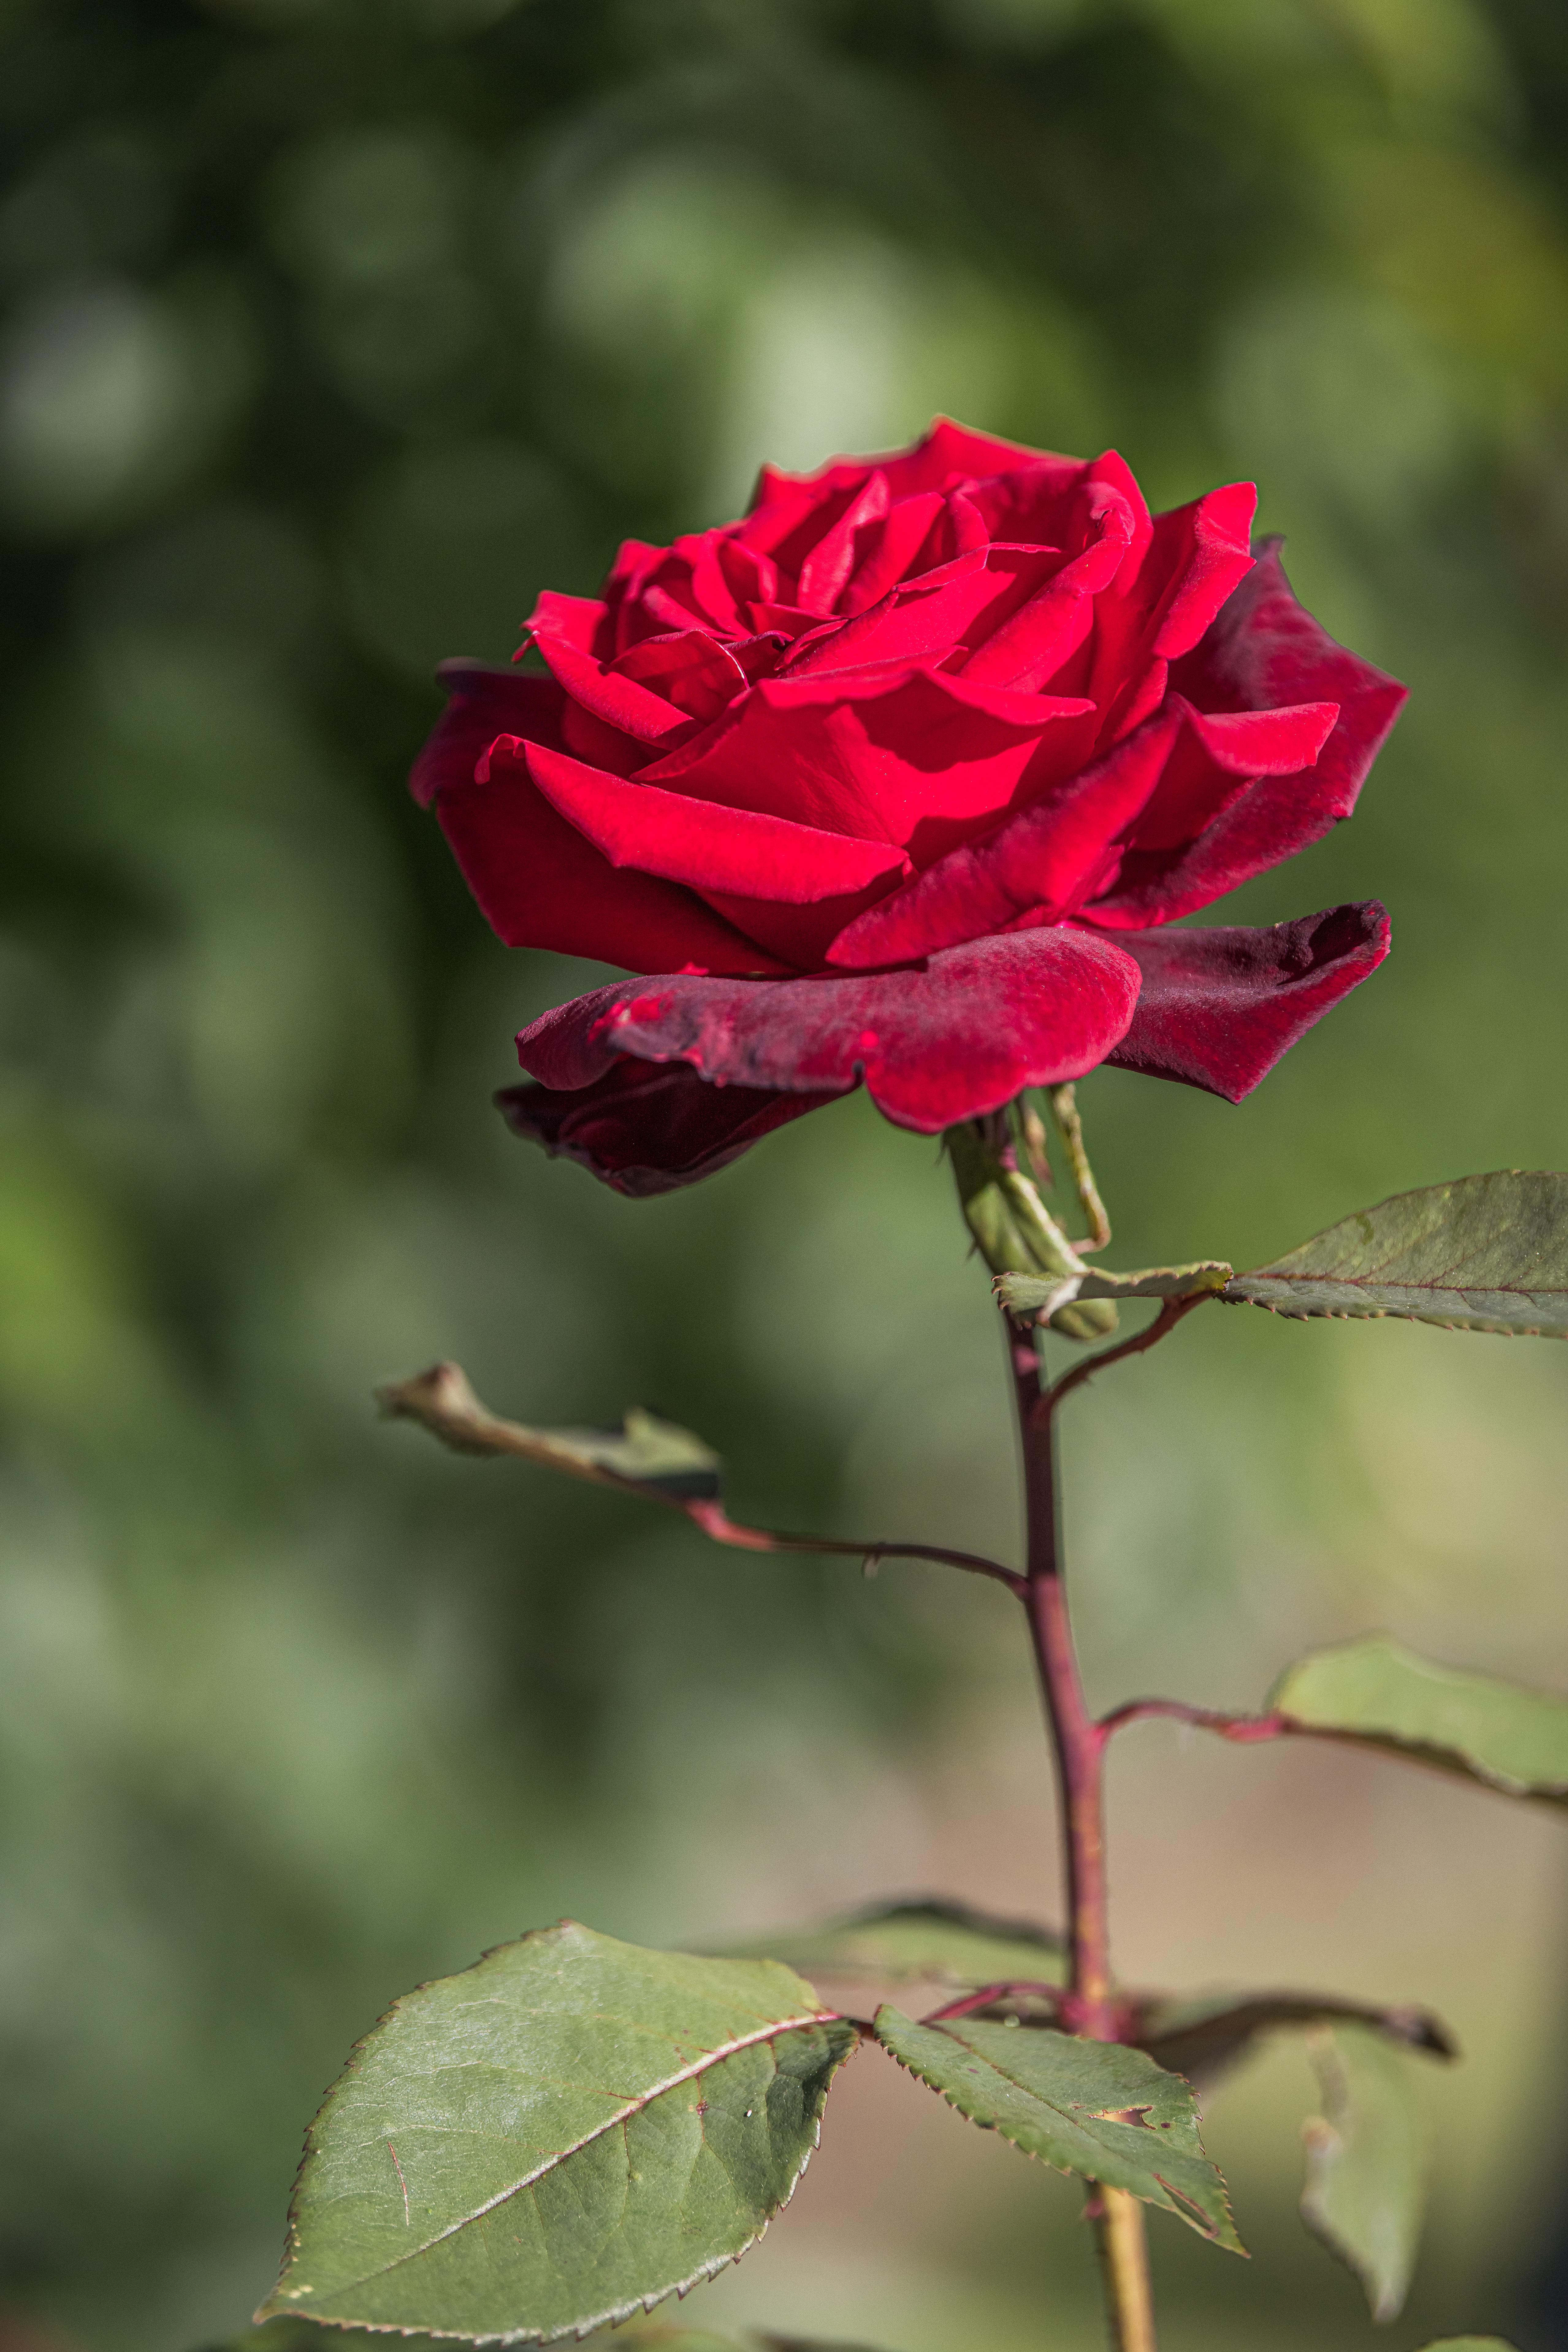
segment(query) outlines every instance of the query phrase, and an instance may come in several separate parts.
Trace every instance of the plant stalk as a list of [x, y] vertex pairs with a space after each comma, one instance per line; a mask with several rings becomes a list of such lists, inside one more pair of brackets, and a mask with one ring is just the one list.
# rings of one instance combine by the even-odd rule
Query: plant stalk
[[[1011, 1360], [1023, 1463], [1027, 1541], [1025, 1601], [1033, 1638], [1062, 1809], [1073, 2030], [1089, 2039], [1116, 2040], [1118, 2022], [1110, 1959], [1103, 1797], [1104, 1732], [1089, 1712], [1072, 1636], [1058, 1548], [1053, 1419], [1033, 1342], [1011, 1340]], [[1157, 2352], [1142, 2206], [1131, 2194], [1096, 2185], [1086, 2209], [1095, 2226], [1113, 2352]]]

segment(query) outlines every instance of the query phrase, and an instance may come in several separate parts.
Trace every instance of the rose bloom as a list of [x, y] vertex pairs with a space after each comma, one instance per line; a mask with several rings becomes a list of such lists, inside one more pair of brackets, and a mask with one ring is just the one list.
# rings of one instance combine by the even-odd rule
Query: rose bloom
[[1384, 959], [1389, 923], [1377, 903], [1350, 905], [1268, 929], [1178, 927], [1180, 919], [1308, 845], [1349, 814], [1405, 689], [1333, 642], [1295, 600], [1273, 541], [1251, 550], [1254, 488], [1234, 484], [1152, 519], [1124, 461], [1047, 456], [941, 421], [907, 453], [835, 462], [809, 477], [764, 470], [746, 518], [659, 547], [626, 541], [598, 599], [544, 593], [526, 627], [542, 671], [445, 666], [451, 702], [414, 771], [483, 910], [503, 941], [604, 959], [644, 978], [599, 988], [543, 1015], [517, 1040], [529, 1084], [500, 1097], [513, 1126], [630, 1194], [659, 1192], [710, 1173], [776, 1126], [862, 1084], [890, 1120], [924, 1133], [997, 1109], [1025, 1087], [1077, 1078], [1104, 1062], [1242, 1098], [1301, 1034]]

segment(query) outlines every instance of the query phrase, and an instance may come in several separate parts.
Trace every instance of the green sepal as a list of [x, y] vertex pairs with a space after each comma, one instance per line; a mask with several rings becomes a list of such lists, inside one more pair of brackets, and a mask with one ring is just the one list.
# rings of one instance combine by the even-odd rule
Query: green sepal
[[1224, 1261], [1202, 1261], [1182, 1265], [1147, 1269], [1122, 1274], [1098, 1267], [1086, 1267], [1081, 1275], [1055, 1280], [1030, 1275], [1009, 1274], [999, 1276], [994, 1286], [1005, 1307], [1018, 1318], [1037, 1316], [1070, 1286], [1071, 1297], [1079, 1302], [1110, 1299], [1132, 1300], [1195, 1297], [1223, 1293], [1233, 1276], [1233, 1267]]
[[1287, 1670], [1267, 1704], [1291, 1729], [1374, 1748], [1462, 1775], [1502, 1792], [1562, 1804], [1568, 1801], [1568, 1700], [1499, 1679], [1433, 1664], [1380, 1633], [1310, 1654]]
[[1363, 2025], [1341, 2024], [1314, 2035], [1313, 2059], [1319, 2074], [1323, 2111], [1302, 2126], [1308, 2168], [1300, 2210], [1307, 2228], [1361, 2280], [1373, 2321], [1390, 2321], [1402, 2310], [1413, 2271], [1426, 2191], [1425, 2144], [1407, 2059], [1384, 2035]]
[[[1040, 1276], [1058, 1285], [1090, 1270], [1046, 1207], [1034, 1182], [991, 1149], [974, 1122], [966, 1120], [945, 1130], [943, 1139], [953, 1171], [963, 1211], [976, 1245], [995, 1276], [1012, 1273]], [[1084, 1341], [1109, 1337], [1118, 1328], [1115, 1307], [1102, 1303], [1080, 1307], [1067, 1301], [1047, 1319], [1061, 1335]]]
[[1237, 2252], [1245, 2252], [1235, 2230], [1223, 2176], [1204, 2153], [1193, 2090], [1142, 2053], [1121, 2044], [1090, 2041], [1045, 2028], [960, 2019], [918, 2023], [885, 2004], [873, 2021], [874, 2037], [903, 2065], [982, 2128], [995, 2129], [1016, 2147], [1060, 2169], [1122, 2189], [1177, 2215], [1207, 2238]]
[[1506, 1171], [1464, 1178], [1395, 1196], [1331, 1227], [1271, 1265], [1235, 1276], [1219, 1295], [1228, 1303], [1249, 1303], [1291, 1318], [1405, 1318], [1455, 1328], [1526, 1336], [1568, 1337], [1568, 1173]]
[[790, 2196], [816, 2143], [828, 2085], [859, 2035], [791, 1970], [768, 1960], [729, 1960], [644, 1950], [565, 1921], [489, 1953], [471, 1969], [406, 1995], [361, 2043], [311, 2126], [291, 2209], [283, 2273], [257, 2319], [291, 2312], [342, 2326], [542, 2343], [616, 2322], [713, 2273], [750, 2246]]
[[458, 1364], [444, 1361], [408, 1380], [383, 1384], [374, 1392], [383, 1417], [414, 1419], [453, 1450], [476, 1456], [507, 1454], [533, 1461], [577, 1477], [677, 1500], [716, 1499], [721, 1492], [721, 1458], [697, 1435], [637, 1406], [627, 1410], [620, 1431], [574, 1427], [538, 1429], [496, 1416], [482, 1405]]
[[809, 1975], [940, 1984], [967, 1990], [1001, 1983], [1065, 1984], [1068, 1969], [1063, 1940], [1028, 1923], [997, 1918], [954, 1903], [925, 1899], [880, 1906], [819, 1927], [787, 1929], [714, 1948], [728, 1956], [770, 1958]]

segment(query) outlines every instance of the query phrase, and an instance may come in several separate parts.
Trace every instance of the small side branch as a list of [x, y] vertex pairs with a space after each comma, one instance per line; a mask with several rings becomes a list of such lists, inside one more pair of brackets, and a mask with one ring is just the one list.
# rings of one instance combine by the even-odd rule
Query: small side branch
[[903, 1559], [945, 1565], [996, 1580], [1021, 1596], [1026, 1590], [1026, 1580], [1001, 1563], [963, 1551], [939, 1547], [888, 1541], [856, 1542], [764, 1529], [732, 1521], [719, 1502], [692, 1500], [677, 1504], [692, 1524], [716, 1542], [752, 1551], [859, 1558], [869, 1569], [884, 1559]]
[[1257, 1716], [1237, 1715], [1195, 1706], [1175, 1700], [1147, 1698], [1126, 1703], [1100, 1718], [1098, 1728], [1103, 1740], [1140, 1721], [1157, 1719], [1171, 1720], [1215, 1734], [1237, 1744], [1255, 1744], [1287, 1736], [1297, 1727], [1279, 1713]]
[[1108, 1366], [1146, 1351], [1168, 1335], [1184, 1317], [1203, 1302], [1202, 1296], [1166, 1299], [1152, 1322], [1142, 1332], [1071, 1368], [1042, 1393], [1041, 1405], [1047, 1420], [1053, 1417], [1067, 1396]]

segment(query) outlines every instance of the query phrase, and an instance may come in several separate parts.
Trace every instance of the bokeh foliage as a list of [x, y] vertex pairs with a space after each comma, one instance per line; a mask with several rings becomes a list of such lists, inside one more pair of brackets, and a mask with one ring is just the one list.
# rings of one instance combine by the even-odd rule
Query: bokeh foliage
[[[554, 1423], [653, 1402], [721, 1446], [750, 1515], [1005, 1544], [1013, 1515], [987, 1307], [932, 1151], [852, 1104], [804, 1122], [700, 1193], [632, 1208], [509, 1141], [488, 1106], [519, 1022], [596, 974], [495, 948], [400, 779], [437, 706], [428, 671], [447, 652], [505, 658], [537, 589], [590, 590], [621, 534], [663, 537], [735, 509], [754, 468], [904, 439], [936, 409], [1045, 446], [1121, 446], [1157, 503], [1253, 474], [1306, 600], [1415, 692], [1354, 826], [1241, 896], [1251, 920], [1379, 894], [1394, 911], [1395, 956], [1241, 1111], [1110, 1073], [1081, 1090], [1124, 1264], [1274, 1255], [1363, 1202], [1477, 1168], [1567, 1165], [1568, 840], [1568, 41], [1555, 0], [98, 0], [0, 5], [0, 511], [5, 529], [0, 908], [0, 2263], [25, 2323], [138, 2352], [231, 2330], [266, 2284], [302, 2125], [351, 2041], [397, 1992], [563, 1910], [652, 1942], [895, 1894], [929, 1850], [900, 1799], [1011, 1723], [1035, 1764], [1028, 1689], [991, 1602], [933, 1578], [731, 1558], [525, 1470], [451, 1462], [369, 1419], [371, 1381], [454, 1353], [500, 1409]], [[1293, 1649], [1381, 1622], [1454, 1662], [1560, 1680], [1561, 1362], [1431, 1333], [1301, 1332], [1206, 1315], [1074, 1439], [1090, 1673], [1108, 1698], [1153, 1676], [1247, 1705]], [[1498, 2325], [1563, 2201], [1539, 2070], [1504, 2034], [1487, 1930], [1451, 1876], [1442, 1982], [1368, 1983], [1376, 1995], [1455, 1998], [1504, 2084], [1474, 2128], [1498, 2158], [1456, 2177], [1432, 2323]], [[1302, 2342], [1363, 2342], [1353, 2305], [1279, 2227], [1242, 2282], [1172, 2255], [1173, 2292], [1207, 2352], [1289, 2305]], [[1082, 2257], [1064, 2221], [1039, 2238], [1030, 2184], [930, 2258], [959, 2286], [985, 2268], [996, 2342]], [[935, 2345], [913, 2305], [810, 2315], [819, 2331]], [[1434, 1799], [1397, 1825], [1441, 1880], [1454, 1820]], [[1362, 1952], [1386, 1851], [1342, 1864]], [[1246, 1873], [1246, 1844], [1216, 1795], [1205, 1874]], [[1028, 1850], [1010, 1884], [944, 1890], [1044, 1906]]]

